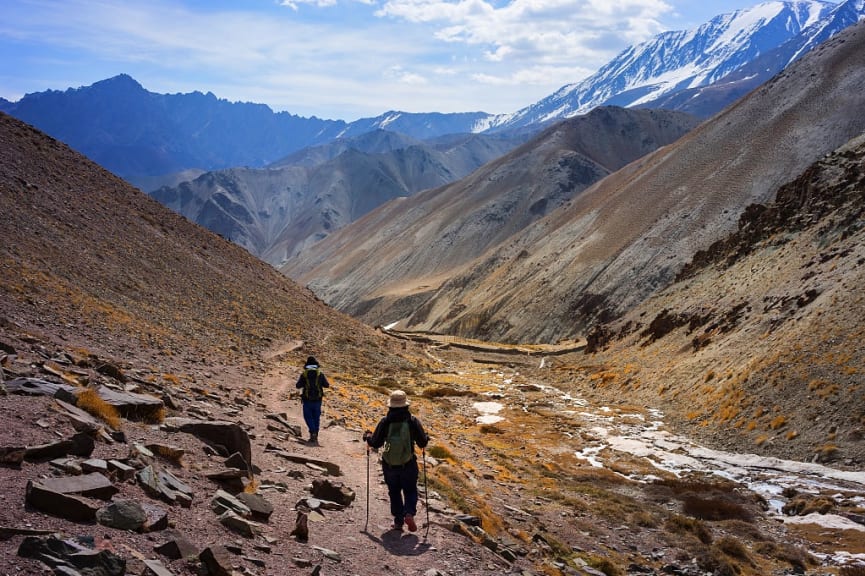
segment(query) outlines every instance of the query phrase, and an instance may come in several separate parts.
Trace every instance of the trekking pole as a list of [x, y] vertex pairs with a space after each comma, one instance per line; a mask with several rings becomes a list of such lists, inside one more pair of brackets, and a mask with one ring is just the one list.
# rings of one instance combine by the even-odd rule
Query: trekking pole
[[429, 510], [429, 505], [428, 501], [429, 499], [428, 490], [427, 471], [425, 453], [425, 448], [422, 448], [423, 471], [424, 473], [424, 488], [425, 502], [427, 522], [426, 523], [426, 529], [425, 533], [424, 538], [428, 537], [430, 527]]
[[369, 504], [370, 482], [370, 448], [368, 444], [366, 446], [367, 474], [366, 493], [366, 519], [364, 531], [367, 532], [368, 528], [369, 516]]

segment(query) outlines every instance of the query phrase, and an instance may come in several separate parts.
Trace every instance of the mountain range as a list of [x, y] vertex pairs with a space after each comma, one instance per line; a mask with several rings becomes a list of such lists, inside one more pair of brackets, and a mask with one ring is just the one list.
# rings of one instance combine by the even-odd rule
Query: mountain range
[[307, 148], [262, 169], [238, 168], [209, 172], [175, 186], [162, 187], [152, 192], [152, 196], [175, 211], [246, 248], [253, 254], [274, 265], [281, 263], [331, 232], [344, 226], [388, 200], [413, 194], [423, 189], [436, 187], [457, 180], [522, 143], [528, 138], [528, 133], [469, 134], [448, 136], [422, 141], [393, 132], [374, 130], [360, 136], [338, 139], [328, 144]]
[[[4, 496], [0, 573], [211, 574], [309, 572], [358, 574], [655, 574], [706, 575], [861, 574], [865, 449], [865, 88], [865, 23], [858, 23], [821, 44], [742, 99], [702, 123], [681, 112], [606, 106], [556, 124], [455, 182], [389, 201], [307, 249], [288, 263], [294, 273], [309, 274], [315, 291], [368, 321], [417, 330], [448, 330], [449, 336], [376, 329], [340, 312], [250, 253], [174, 212], [51, 136], [0, 112], [0, 420], [0, 491]], [[394, 532], [385, 488], [359, 436], [388, 411], [390, 390], [403, 388], [432, 439], [419, 458], [423, 467], [422, 533]], [[317, 356], [330, 379], [320, 445], [305, 442], [294, 382], [309, 355]], [[379, 130], [368, 137], [303, 151], [273, 169], [313, 169], [365, 148], [371, 158], [413, 141]], [[84, 395], [145, 399], [161, 407], [144, 423], [131, 411], [119, 417]], [[455, 137], [441, 142], [442, 149], [492, 145]], [[478, 416], [491, 405], [502, 419], [493, 423]], [[509, 341], [479, 343], [459, 335]]]
[[537, 103], [510, 114], [496, 115], [480, 112], [452, 113], [409, 113], [394, 111], [352, 122], [301, 117], [285, 112], [274, 112], [264, 104], [229, 102], [210, 93], [160, 94], [149, 92], [128, 75], [120, 75], [86, 87], [28, 94], [16, 102], [0, 101], [0, 109], [41, 129], [67, 143], [115, 173], [148, 191], [179, 180], [173, 174], [189, 170], [204, 171], [246, 166], [263, 167], [304, 148], [383, 129], [422, 140], [455, 133], [473, 133], [521, 129], [536, 131], [542, 124], [571, 117], [601, 105], [664, 107], [709, 117], [745, 94], [825, 39], [865, 16], [864, 0], [849, 0], [836, 4], [820, 0], [772, 1], [717, 17], [694, 30], [664, 33], [646, 42], [627, 49], [592, 76], [576, 84], [567, 85]]
[[[581, 336], [593, 325], [619, 316], [672, 282], [691, 255], [735, 229], [738, 216], [751, 204], [769, 201], [778, 188], [823, 156], [865, 131], [865, 84], [861, 56], [865, 51], [865, 23], [851, 27], [802, 58], [758, 90], [674, 142], [627, 165], [586, 190], [577, 189], [567, 198], [557, 196], [541, 219], [514, 218], [515, 209], [536, 194], [552, 194], [562, 186], [552, 177], [562, 169], [562, 158], [521, 149], [485, 167], [460, 182], [388, 204], [327, 237], [287, 263], [281, 270], [312, 288], [328, 302], [373, 324], [398, 324], [402, 328], [442, 332], [497, 341], [554, 341]], [[530, 156], [533, 178], [526, 179], [523, 159]], [[539, 191], [526, 186], [537, 182]]]

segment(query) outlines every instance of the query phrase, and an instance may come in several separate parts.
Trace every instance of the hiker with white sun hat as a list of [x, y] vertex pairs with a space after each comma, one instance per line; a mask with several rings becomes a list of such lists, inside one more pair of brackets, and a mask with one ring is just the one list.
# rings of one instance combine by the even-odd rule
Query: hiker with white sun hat
[[374, 432], [364, 431], [363, 440], [373, 449], [383, 448], [381, 462], [385, 482], [388, 488], [394, 530], [402, 530], [404, 523], [412, 533], [418, 529], [414, 518], [417, 511], [419, 470], [414, 445], [424, 449], [430, 440], [418, 418], [410, 413], [409, 407], [410, 403], [405, 392], [401, 390], [396, 390], [390, 393], [387, 415], [378, 422]]

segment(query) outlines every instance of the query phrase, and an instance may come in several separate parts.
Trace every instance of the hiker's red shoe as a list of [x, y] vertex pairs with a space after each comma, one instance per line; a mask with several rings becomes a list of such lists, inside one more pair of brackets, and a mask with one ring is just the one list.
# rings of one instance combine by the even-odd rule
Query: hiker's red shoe
[[414, 519], [413, 515], [406, 515], [404, 520], [410, 532], [416, 532], [417, 530], [417, 526], [414, 520]]

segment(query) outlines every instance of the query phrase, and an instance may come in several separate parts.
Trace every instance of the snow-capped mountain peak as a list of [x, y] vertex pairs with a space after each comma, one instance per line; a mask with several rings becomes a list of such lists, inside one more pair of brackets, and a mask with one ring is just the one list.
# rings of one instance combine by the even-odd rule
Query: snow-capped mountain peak
[[782, 68], [818, 43], [865, 16], [864, 0], [847, 0], [838, 4], [824, 0], [773, 0], [718, 16], [693, 30], [664, 32], [645, 42], [629, 47], [591, 76], [578, 83], [566, 85], [548, 97], [513, 114], [497, 118], [492, 124], [496, 129], [556, 120], [583, 114], [599, 105], [639, 106], [654, 102], [670, 94], [714, 84], [760, 57], [792, 42], [788, 56], [780, 62]]

